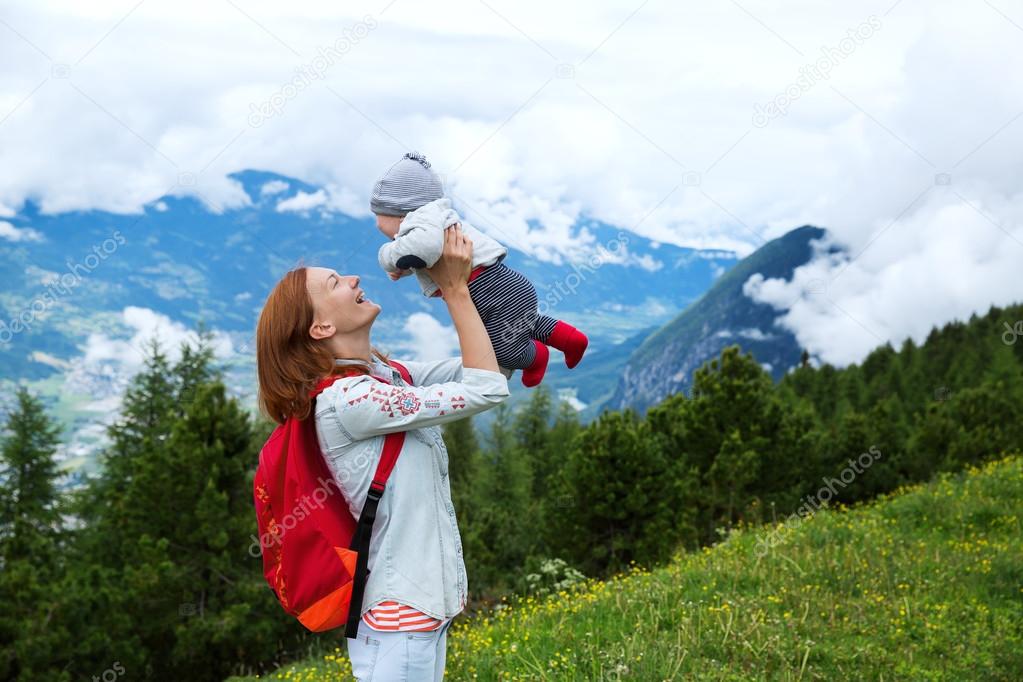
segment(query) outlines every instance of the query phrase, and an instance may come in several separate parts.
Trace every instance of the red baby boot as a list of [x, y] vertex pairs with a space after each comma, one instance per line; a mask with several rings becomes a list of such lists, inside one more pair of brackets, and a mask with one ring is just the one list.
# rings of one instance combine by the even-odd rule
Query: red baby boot
[[536, 351], [534, 359], [530, 366], [522, 371], [521, 380], [523, 385], [527, 387], [532, 387], [537, 385], [542, 381], [548, 364], [549, 356], [549, 351], [543, 343], [534, 339], [533, 341]]
[[581, 359], [588, 345], [588, 339], [585, 334], [569, 324], [558, 320], [547, 342], [551, 346], [561, 350], [564, 354], [567, 367], [571, 369], [575, 367]]

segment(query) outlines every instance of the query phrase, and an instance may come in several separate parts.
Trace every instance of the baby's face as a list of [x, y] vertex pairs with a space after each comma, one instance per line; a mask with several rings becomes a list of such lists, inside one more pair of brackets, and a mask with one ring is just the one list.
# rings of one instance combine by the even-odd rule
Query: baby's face
[[399, 229], [402, 217], [376, 214], [376, 216], [378, 229], [389, 239], [393, 240]]

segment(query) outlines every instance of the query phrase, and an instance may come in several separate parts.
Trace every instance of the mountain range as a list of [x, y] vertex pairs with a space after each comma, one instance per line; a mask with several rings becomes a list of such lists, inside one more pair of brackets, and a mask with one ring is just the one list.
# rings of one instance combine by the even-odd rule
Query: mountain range
[[[315, 201], [323, 189], [298, 180], [263, 171], [246, 171], [233, 176], [250, 201], [241, 208], [217, 211], [193, 197], [164, 196], [133, 216], [96, 211], [46, 214], [30, 201], [10, 221], [0, 258], [3, 288], [0, 294], [0, 390], [18, 381], [40, 394], [65, 427], [65, 467], [89, 471], [104, 439], [104, 427], [117, 413], [119, 398], [141, 360], [141, 347], [153, 336], [170, 352], [200, 324], [213, 331], [216, 351], [231, 390], [250, 410], [255, 408], [254, 326], [263, 300], [282, 273], [299, 264], [322, 265], [361, 275], [360, 285], [383, 309], [373, 329], [373, 343], [395, 356], [425, 359], [458, 354], [457, 338], [447, 321], [442, 300], [425, 298], [412, 278], [391, 282], [377, 265], [376, 255], [381, 239], [371, 216], [350, 216]], [[572, 229], [588, 247], [587, 256], [573, 262], [508, 246], [507, 264], [525, 274], [536, 285], [543, 312], [570, 322], [589, 335], [590, 345], [583, 363], [569, 371], [555, 351], [544, 384], [588, 421], [605, 410], [630, 407], [641, 412], [670, 394], [690, 390], [693, 372], [729, 344], [739, 343], [777, 379], [800, 361], [801, 349], [792, 334], [774, 323], [781, 311], [747, 298], [742, 287], [754, 274], [789, 279], [794, 269], [810, 260], [826, 231], [806, 225], [768, 242], [741, 261], [732, 252], [684, 248], [654, 241], [598, 221], [584, 219]], [[513, 405], [530, 396], [515, 375], [511, 381]], [[473, 224], [500, 240], [502, 236], [484, 217]], [[14, 391], [1, 390], [0, 412]], [[487, 412], [477, 420], [484, 427], [492, 416]]]
[[[391, 282], [376, 263], [381, 238], [371, 216], [352, 216], [322, 205], [322, 188], [273, 173], [246, 170], [231, 177], [249, 197], [245, 206], [219, 211], [191, 195], [162, 197], [147, 204], [143, 212], [129, 215], [95, 211], [47, 214], [31, 201], [0, 222], [0, 332], [0, 389], [22, 382], [42, 396], [64, 427], [66, 467], [90, 469], [106, 423], [116, 414], [119, 396], [141, 360], [139, 349], [152, 334], [171, 349], [201, 323], [212, 331], [231, 391], [250, 407], [255, 407], [254, 326], [264, 298], [282, 273], [300, 263], [328, 266], [361, 276], [360, 286], [384, 309], [374, 326], [373, 343], [396, 357], [442, 357], [459, 352], [441, 300], [425, 298], [412, 278]], [[555, 352], [545, 382], [589, 418], [615, 394], [620, 368], [654, 331], [677, 316], [739, 262], [734, 252], [685, 248], [651, 240], [597, 220], [581, 219], [572, 232], [589, 256], [570, 262], [549, 251], [529, 253], [514, 247], [483, 215], [469, 220], [509, 248], [506, 264], [523, 272], [535, 285], [548, 314], [564, 319], [588, 334], [591, 345], [581, 366], [569, 372]], [[514, 402], [529, 395], [516, 374], [511, 382]], [[0, 390], [0, 411], [14, 391]]]

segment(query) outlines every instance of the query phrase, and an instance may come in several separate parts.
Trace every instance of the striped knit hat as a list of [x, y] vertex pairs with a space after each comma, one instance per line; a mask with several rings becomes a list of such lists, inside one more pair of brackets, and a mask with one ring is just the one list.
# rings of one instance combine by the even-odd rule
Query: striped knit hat
[[374, 214], [396, 216], [402, 216], [444, 196], [441, 180], [430, 168], [430, 164], [423, 155], [417, 152], [409, 152], [389, 168], [375, 184], [371, 196], [370, 207]]

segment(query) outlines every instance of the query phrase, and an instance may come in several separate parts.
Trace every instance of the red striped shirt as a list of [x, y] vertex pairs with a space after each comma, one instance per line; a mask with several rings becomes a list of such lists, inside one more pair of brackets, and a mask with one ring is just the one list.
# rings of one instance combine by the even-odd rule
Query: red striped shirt
[[395, 601], [384, 601], [363, 615], [364, 622], [373, 629], [383, 631], [430, 631], [438, 629], [444, 622], [431, 617], [412, 607], [401, 604]]

